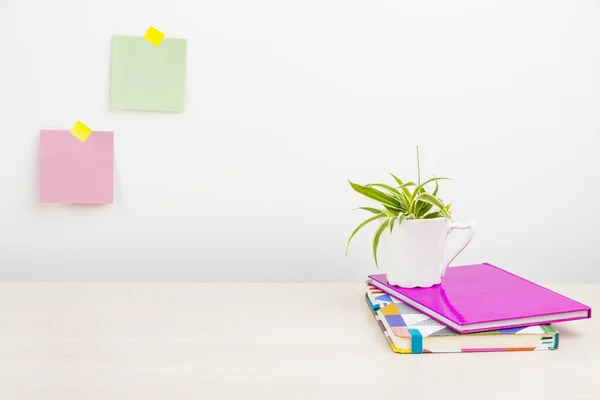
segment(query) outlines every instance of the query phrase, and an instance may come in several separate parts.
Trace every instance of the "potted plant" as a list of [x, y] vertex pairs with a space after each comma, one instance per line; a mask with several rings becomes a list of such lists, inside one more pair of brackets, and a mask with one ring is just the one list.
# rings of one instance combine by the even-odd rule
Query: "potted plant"
[[[373, 222], [378, 221], [379, 225], [375, 232], [372, 243], [373, 258], [378, 269], [381, 263], [389, 284], [404, 287], [428, 287], [440, 283], [446, 269], [470, 242], [474, 234], [474, 224], [460, 224], [452, 221], [450, 204], [446, 204], [438, 195], [439, 181], [450, 179], [442, 177], [434, 177], [422, 182], [418, 146], [417, 149], [417, 184], [412, 181], [405, 182], [392, 173], [394, 183], [390, 185], [382, 183], [373, 183], [362, 185], [348, 181], [353, 190], [378, 203], [379, 207], [362, 207], [356, 208], [373, 214], [357, 226], [349, 237], [346, 248], [346, 255], [352, 238], [364, 227]], [[469, 229], [469, 234], [463, 244], [448, 261], [444, 261], [444, 252], [447, 236], [455, 229]], [[378, 260], [378, 249], [381, 243], [385, 250]], [[431, 193], [426, 189], [434, 185], [434, 189]]]

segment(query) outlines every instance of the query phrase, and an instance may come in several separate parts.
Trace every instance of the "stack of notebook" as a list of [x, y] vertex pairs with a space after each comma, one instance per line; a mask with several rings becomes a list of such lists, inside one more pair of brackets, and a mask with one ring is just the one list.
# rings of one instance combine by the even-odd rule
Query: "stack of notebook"
[[592, 317], [590, 307], [487, 263], [448, 268], [441, 284], [428, 288], [402, 288], [388, 284], [385, 274], [372, 275], [367, 278], [366, 301], [393, 351], [400, 353], [426, 353], [553, 350], [558, 349], [559, 333], [552, 323]]

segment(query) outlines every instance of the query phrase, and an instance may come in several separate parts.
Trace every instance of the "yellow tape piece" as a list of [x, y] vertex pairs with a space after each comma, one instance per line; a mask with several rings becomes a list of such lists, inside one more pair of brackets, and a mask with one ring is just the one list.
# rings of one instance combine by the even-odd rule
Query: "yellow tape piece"
[[70, 133], [80, 140], [81, 142], [85, 142], [85, 141], [91, 133], [92, 131], [91, 129], [80, 121], [77, 121], [73, 128], [71, 129]]
[[144, 36], [145, 39], [151, 43], [156, 46], [160, 45], [164, 38], [165, 34], [158, 30], [152, 26], [150, 26]]

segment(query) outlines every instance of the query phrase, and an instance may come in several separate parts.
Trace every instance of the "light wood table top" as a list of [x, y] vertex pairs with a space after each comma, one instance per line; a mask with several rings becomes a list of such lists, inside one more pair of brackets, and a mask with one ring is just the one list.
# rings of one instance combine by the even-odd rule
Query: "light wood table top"
[[[364, 301], [365, 284], [107, 284], [3, 283], [0, 287], [0, 400], [40, 399], [83, 400], [108, 399], [320, 399], [521, 399], [600, 399], [600, 356], [598, 319], [555, 324], [560, 333], [560, 347], [554, 351], [491, 353], [401, 355], [392, 352]], [[600, 307], [600, 285], [586, 284], [548, 286], [595, 308]]]

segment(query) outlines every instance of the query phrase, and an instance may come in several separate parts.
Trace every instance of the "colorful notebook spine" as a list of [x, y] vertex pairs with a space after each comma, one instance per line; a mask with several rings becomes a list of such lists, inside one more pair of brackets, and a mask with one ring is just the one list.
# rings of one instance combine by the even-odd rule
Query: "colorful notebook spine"
[[[377, 314], [377, 311], [381, 308], [379, 304], [373, 304], [369, 298], [367, 293], [365, 296], [366, 301], [374, 316], [377, 321], [380, 328], [384, 334], [388, 342], [394, 351], [402, 353], [423, 354], [423, 337], [421, 333], [416, 329], [409, 328], [408, 331], [411, 337], [411, 350], [407, 351], [397, 348], [393, 343], [391, 338], [387, 330]], [[380, 290], [371, 286], [371, 290], [375, 289], [375, 291]]]
[[402, 350], [396, 347], [384, 325], [377, 314], [378, 313], [374, 310], [374, 306], [373, 304], [370, 300], [367, 294], [365, 294], [365, 297], [367, 304], [371, 310], [372, 314], [378, 325], [385, 337], [387, 342], [394, 352], [400, 353]]

